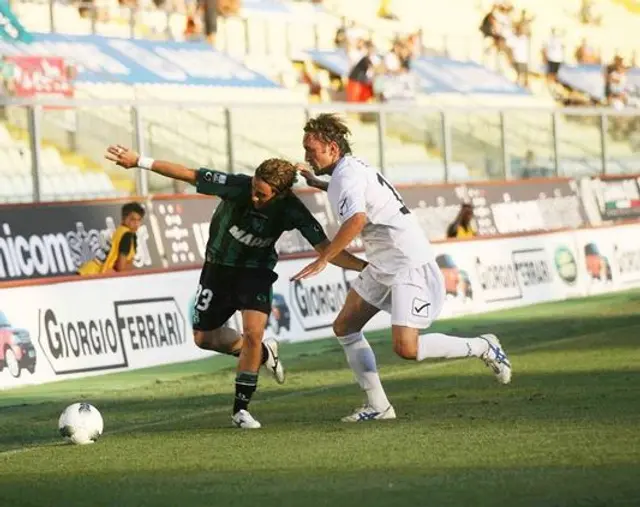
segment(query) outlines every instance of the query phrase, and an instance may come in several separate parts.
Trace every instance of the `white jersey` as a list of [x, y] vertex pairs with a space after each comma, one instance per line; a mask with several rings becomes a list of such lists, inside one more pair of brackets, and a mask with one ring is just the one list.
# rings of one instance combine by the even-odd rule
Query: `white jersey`
[[409, 212], [396, 189], [379, 173], [354, 156], [346, 155], [339, 161], [332, 175], [328, 189], [328, 197], [334, 213], [342, 224], [357, 213], [366, 213], [367, 222], [361, 234], [367, 259], [378, 276], [387, 278], [396, 274], [406, 268], [415, 268], [434, 261], [434, 255], [430, 243], [413, 214]]

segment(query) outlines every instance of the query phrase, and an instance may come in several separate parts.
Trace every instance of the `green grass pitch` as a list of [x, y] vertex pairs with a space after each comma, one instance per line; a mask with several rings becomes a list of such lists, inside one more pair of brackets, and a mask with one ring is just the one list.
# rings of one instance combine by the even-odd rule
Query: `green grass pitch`
[[[288, 371], [288, 382], [281, 387], [263, 373], [251, 412], [264, 424], [262, 430], [242, 431], [229, 427], [235, 360], [225, 357], [0, 392], [0, 506], [106, 507], [281, 506], [450, 506], [631, 507], [640, 505], [640, 290], [438, 322], [434, 330], [467, 335], [489, 330], [498, 333], [514, 365], [513, 384], [501, 387], [478, 359], [423, 363], [404, 362], [392, 354], [388, 331], [368, 335], [377, 354], [381, 376], [399, 419], [350, 425], [338, 421], [362, 402], [362, 395], [354, 383], [339, 344], [333, 338], [300, 344], [282, 344], [281, 353]], [[106, 419], [103, 439], [90, 446], [64, 445], [57, 434], [57, 416], [66, 405], [82, 399], [97, 405]]]

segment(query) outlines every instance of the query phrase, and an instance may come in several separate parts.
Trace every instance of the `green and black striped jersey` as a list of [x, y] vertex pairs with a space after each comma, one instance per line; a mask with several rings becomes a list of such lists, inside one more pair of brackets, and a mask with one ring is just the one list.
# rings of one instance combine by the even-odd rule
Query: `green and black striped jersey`
[[227, 266], [274, 269], [278, 259], [275, 244], [284, 231], [297, 229], [313, 247], [327, 239], [322, 227], [300, 200], [291, 192], [279, 197], [259, 210], [254, 207], [251, 200], [251, 176], [228, 174], [204, 168], [198, 170], [196, 186], [198, 193], [217, 196], [222, 200], [217, 207], [211, 221], [206, 251], [206, 262]]

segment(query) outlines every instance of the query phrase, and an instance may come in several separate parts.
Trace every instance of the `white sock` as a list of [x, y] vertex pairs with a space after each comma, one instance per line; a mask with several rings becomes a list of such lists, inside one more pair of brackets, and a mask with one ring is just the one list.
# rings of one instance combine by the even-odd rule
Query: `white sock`
[[439, 333], [428, 333], [419, 336], [418, 341], [418, 348], [416, 360], [421, 361], [428, 358], [451, 358], [470, 357], [472, 356], [479, 357], [488, 350], [488, 345], [487, 341], [481, 338], [465, 338], [452, 336]]
[[382, 385], [377, 371], [375, 355], [370, 345], [364, 336], [362, 331], [338, 338], [343, 347], [348, 362], [353, 372], [358, 383], [365, 392], [367, 396], [369, 405], [376, 410], [383, 411], [387, 409], [390, 404]]

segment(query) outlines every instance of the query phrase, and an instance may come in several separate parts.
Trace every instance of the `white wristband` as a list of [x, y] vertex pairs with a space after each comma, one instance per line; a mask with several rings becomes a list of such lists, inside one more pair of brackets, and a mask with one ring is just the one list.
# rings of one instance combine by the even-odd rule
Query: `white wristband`
[[154, 159], [150, 157], [142, 156], [140, 156], [138, 160], [137, 165], [138, 167], [143, 169], [150, 170], [152, 169], [152, 164], [154, 163]]

